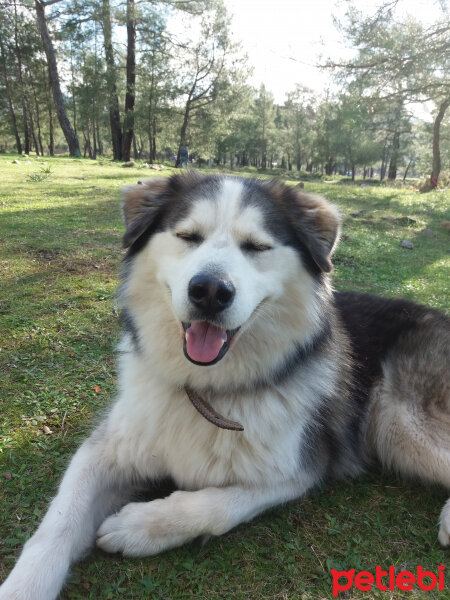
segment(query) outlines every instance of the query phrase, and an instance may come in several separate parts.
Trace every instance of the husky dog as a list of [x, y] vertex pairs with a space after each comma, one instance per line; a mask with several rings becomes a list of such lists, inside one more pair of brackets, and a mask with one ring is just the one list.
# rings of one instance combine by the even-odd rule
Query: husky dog
[[[275, 505], [296, 499], [327, 477], [355, 476], [375, 460], [396, 471], [450, 488], [450, 321], [439, 312], [402, 301], [332, 291], [328, 276], [340, 228], [339, 211], [319, 196], [310, 196], [279, 182], [230, 177], [189, 174], [168, 179], [150, 179], [124, 189], [125, 257], [121, 296], [124, 330], [121, 346], [118, 396], [108, 415], [77, 451], [38, 530], [27, 543], [15, 567], [0, 589], [0, 600], [52, 600], [59, 594], [71, 564], [96, 543], [104, 551], [138, 557], [159, 553], [205, 535], [220, 535]], [[132, 501], [135, 490], [170, 477], [178, 490], [164, 498], [146, 502]], [[450, 545], [450, 500], [441, 511], [439, 542]]]

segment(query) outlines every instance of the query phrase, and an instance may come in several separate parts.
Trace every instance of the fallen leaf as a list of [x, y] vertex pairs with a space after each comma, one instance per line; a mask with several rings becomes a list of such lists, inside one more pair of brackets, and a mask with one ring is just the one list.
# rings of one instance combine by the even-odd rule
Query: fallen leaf
[[53, 433], [53, 432], [49, 427], [45, 425], [43, 428], [43, 430], [44, 434], [48, 435]]
[[97, 394], [101, 389], [101, 387], [99, 386], [94, 386], [93, 389]]
[[4, 475], [3, 475], [5, 479], [10, 480], [12, 480], [12, 476], [11, 473], [7, 472], [8, 473], [4, 473]]

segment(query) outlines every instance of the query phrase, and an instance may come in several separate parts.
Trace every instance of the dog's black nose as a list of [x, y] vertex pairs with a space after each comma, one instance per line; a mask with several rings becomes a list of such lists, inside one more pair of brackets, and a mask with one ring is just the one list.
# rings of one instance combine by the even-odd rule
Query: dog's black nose
[[230, 306], [233, 301], [235, 294], [235, 288], [232, 283], [226, 280], [210, 274], [203, 273], [195, 276], [190, 280], [188, 288], [188, 296], [192, 303], [198, 308], [211, 313], [217, 313]]

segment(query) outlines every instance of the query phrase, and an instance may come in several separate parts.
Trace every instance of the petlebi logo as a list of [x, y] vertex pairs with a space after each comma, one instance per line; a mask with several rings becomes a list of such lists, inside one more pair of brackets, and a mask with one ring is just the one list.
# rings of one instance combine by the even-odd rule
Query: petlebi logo
[[370, 591], [374, 587], [381, 591], [393, 591], [395, 590], [408, 591], [412, 590], [415, 586], [424, 591], [430, 591], [436, 589], [443, 592], [445, 584], [444, 577], [445, 565], [441, 564], [437, 566], [437, 573], [428, 570], [424, 570], [422, 566], [418, 566], [415, 572], [406, 570], [395, 573], [395, 566], [389, 566], [387, 570], [383, 570], [381, 566], [377, 565], [374, 573], [367, 571], [356, 572], [355, 568], [347, 571], [340, 571], [333, 568], [330, 569], [333, 581], [333, 596], [338, 596], [339, 592], [346, 591], [354, 586], [361, 591]]

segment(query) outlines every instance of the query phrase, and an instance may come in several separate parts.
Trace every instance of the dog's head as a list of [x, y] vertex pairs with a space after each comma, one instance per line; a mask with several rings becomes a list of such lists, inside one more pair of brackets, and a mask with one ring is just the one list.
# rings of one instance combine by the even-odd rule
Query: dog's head
[[142, 315], [155, 301], [165, 303], [166, 317], [177, 323], [181, 339], [179, 349], [192, 364], [206, 366], [222, 361], [230, 348], [245, 348], [241, 341], [247, 336], [247, 349], [258, 344], [278, 346], [277, 336], [289, 341], [308, 336], [317, 323], [315, 308], [317, 290], [323, 288], [326, 274], [331, 270], [331, 255], [338, 238], [340, 221], [337, 209], [320, 197], [308, 195], [279, 182], [220, 176], [203, 176], [191, 173], [166, 179], [153, 178], [125, 188], [123, 209], [126, 226], [124, 245], [128, 250], [127, 261], [131, 269], [131, 309], [135, 318], [143, 320], [155, 317]]

